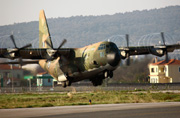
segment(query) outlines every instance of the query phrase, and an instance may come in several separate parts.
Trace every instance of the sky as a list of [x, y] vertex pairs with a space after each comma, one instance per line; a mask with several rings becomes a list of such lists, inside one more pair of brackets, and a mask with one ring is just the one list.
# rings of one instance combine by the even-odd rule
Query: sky
[[39, 17], [39, 11], [44, 8], [46, 15], [47, 18], [68, 17], [80, 15], [86, 16], [91, 15], [103, 15], [107, 14], [111, 15], [117, 13], [121, 13], [130, 12], [135, 10], [139, 10], [161, 8], [169, 6], [180, 5], [180, 0], [0, 0], [0, 26], [12, 24], [16, 23], [34, 21], [38, 21]]

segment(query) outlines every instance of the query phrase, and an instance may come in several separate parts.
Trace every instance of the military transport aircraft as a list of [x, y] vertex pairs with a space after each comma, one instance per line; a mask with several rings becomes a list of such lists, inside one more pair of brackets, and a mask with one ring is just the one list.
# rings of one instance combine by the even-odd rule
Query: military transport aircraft
[[[64, 87], [69, 86], [74, 82], [80, 81], [85, 79], [89, 79], [93, 84], [95, 86], [101, 85], [104, 79], [108, 77], [113, 78], [113, 72], [118, 66], [121, 60], [127, 58], [128, 62], [131, 55], [142, 55], [151, 54], [162, 57], [161, 56], [165, 55], [167, 61], [168, 59], [168, 52], [172, 52], [176, 49], [180, 49], [180, 45], [178, 44], [170, 45], [166, 45], [163, 33], [161, 33], [162, 39], [164, 44], [159, 46], [149, 46], [133, 47], [129, 47], [128, 35], [126, 35], [127, 47], [117, 47], [115, 43], [108, 41], [99, 42], [97, 43], [80, 48], [60, 48], [66, 43], [66, 39], [64, 39], [58, 48], [53, 48], [53, 46], [47, 22], [44, 11], [41, 9], [39, 16], [39, 48], [30, 48], [31, 44], [26, 45], [20, 48], [17, 47], [14, 39], [13, 35], [10, 36], [15, 48], [0, 48], [0, 58], [17, 59], [17, 58], [21, 61], [17, 62], [7, 62], [2, 64], [18, 64], [16, 63], [24, 64], [39, 63], [40, 66], [46, 71]], [[21, 59], [37, 59], [32, 61], [24, 61]]]

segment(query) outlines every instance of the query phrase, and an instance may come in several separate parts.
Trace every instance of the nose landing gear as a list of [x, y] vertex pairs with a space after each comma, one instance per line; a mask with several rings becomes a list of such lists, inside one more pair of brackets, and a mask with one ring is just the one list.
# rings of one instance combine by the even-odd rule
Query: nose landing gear
[[106, 70], [105, 72], [104, 70], [104, 78], [109, 78], [107, 77], [112, 78], [113, 76], [113, 71]]
[[71, 86], [71, 81], [69, 80], [65, 81], [62, 82], [62, 87], [66, 88], [67, 86]]

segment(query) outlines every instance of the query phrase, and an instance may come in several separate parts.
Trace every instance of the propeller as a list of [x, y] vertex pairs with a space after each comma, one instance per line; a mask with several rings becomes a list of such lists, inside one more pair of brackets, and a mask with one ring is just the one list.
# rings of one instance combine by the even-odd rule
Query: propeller
[[[10, 59], [14, 59], [18, 58], [19, 61], [18, 62], [20, 67], [22, 67], [23, 63], [23, 61], [21, 55], [19, 53], [20, 50], [25, 49], [32, 46], [31, 44], [28, 44], [22, 47], [18, 48], [17, 46], [13, 35], [10, 35], [10, 38], [13, 43], [15, 48], [11, 49], [7, 49], [7, 52], [3, 54], [4, 56]], [[11, 63], [6, 63], [9, 64]], [[15, 62], [14, 64], [16, 64]]]
[[[57, 49], [57, 50], [53, 48], [53, 46], [48, 43], [50, 42], [45, 41], [47, 45], [51, 47], [51, 49], [46, 51], [48, 51], [49, 58], [48, 56], [47, 61], [52, 61], [55, 57], [53, 56], [57, 55], [58, 51], [67, 41], [65, 38], [61, 43]], [[52, 52], [51, 54], [49, 53]]]
[[[128, 67], [130, 64], [130, 56], [128, 51], [126, 57], [127, 57], [126, 64]], [[129, 50], [129, 35], [127, 33], [126, 36], [127, 47]]]
[[15, 42], [14, 37], [13, 35], [10, 35], [10, 37], [15, 47], [16, 49], [17, 47], [17, 46]]
[[32, 44], [28, 44], [20, 48], [17, 47], [16, 43], [13, 35], [10, 35], [10, 37], [16, 49], [17, 48], [19, 50], [17, 51], [24, 49], [25, 49], [32, 46]]
[[58, 49], [60, 49], [67, 41], [65, 38], [59, 46]]
[[168, 62], [169, 61], [167, 48], [166, 47], [164, 35], [164, 32], [161, 32], [161, 36], [163, 43], [164, 47], [165, 45], [164, 53], [165, 57], [165, 61]]
[[[15, 59], [16, 57], [16, 56], [17, 55], [12, 53], [18, 53], [20, 50], [25, 49], [32, 46], [31, 44], [28, 44], [22, 47], [18, 48], [17, 46], [13, 35], [10, 35], [10, 38], [13, 43], [15, 48], [13, 49], [8, 49], [8, 53], [7, 51], [4, 55], [10, 57], [8, 58]], [[22, 57], [18, 54], [19, 57], [16, 58], [19, 58]]]

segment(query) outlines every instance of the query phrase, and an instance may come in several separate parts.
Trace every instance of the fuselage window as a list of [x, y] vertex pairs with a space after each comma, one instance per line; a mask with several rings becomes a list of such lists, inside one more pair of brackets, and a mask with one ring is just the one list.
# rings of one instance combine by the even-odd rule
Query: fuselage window
[[104, 57], [104, 52], [100, 52], [100, 57]]

